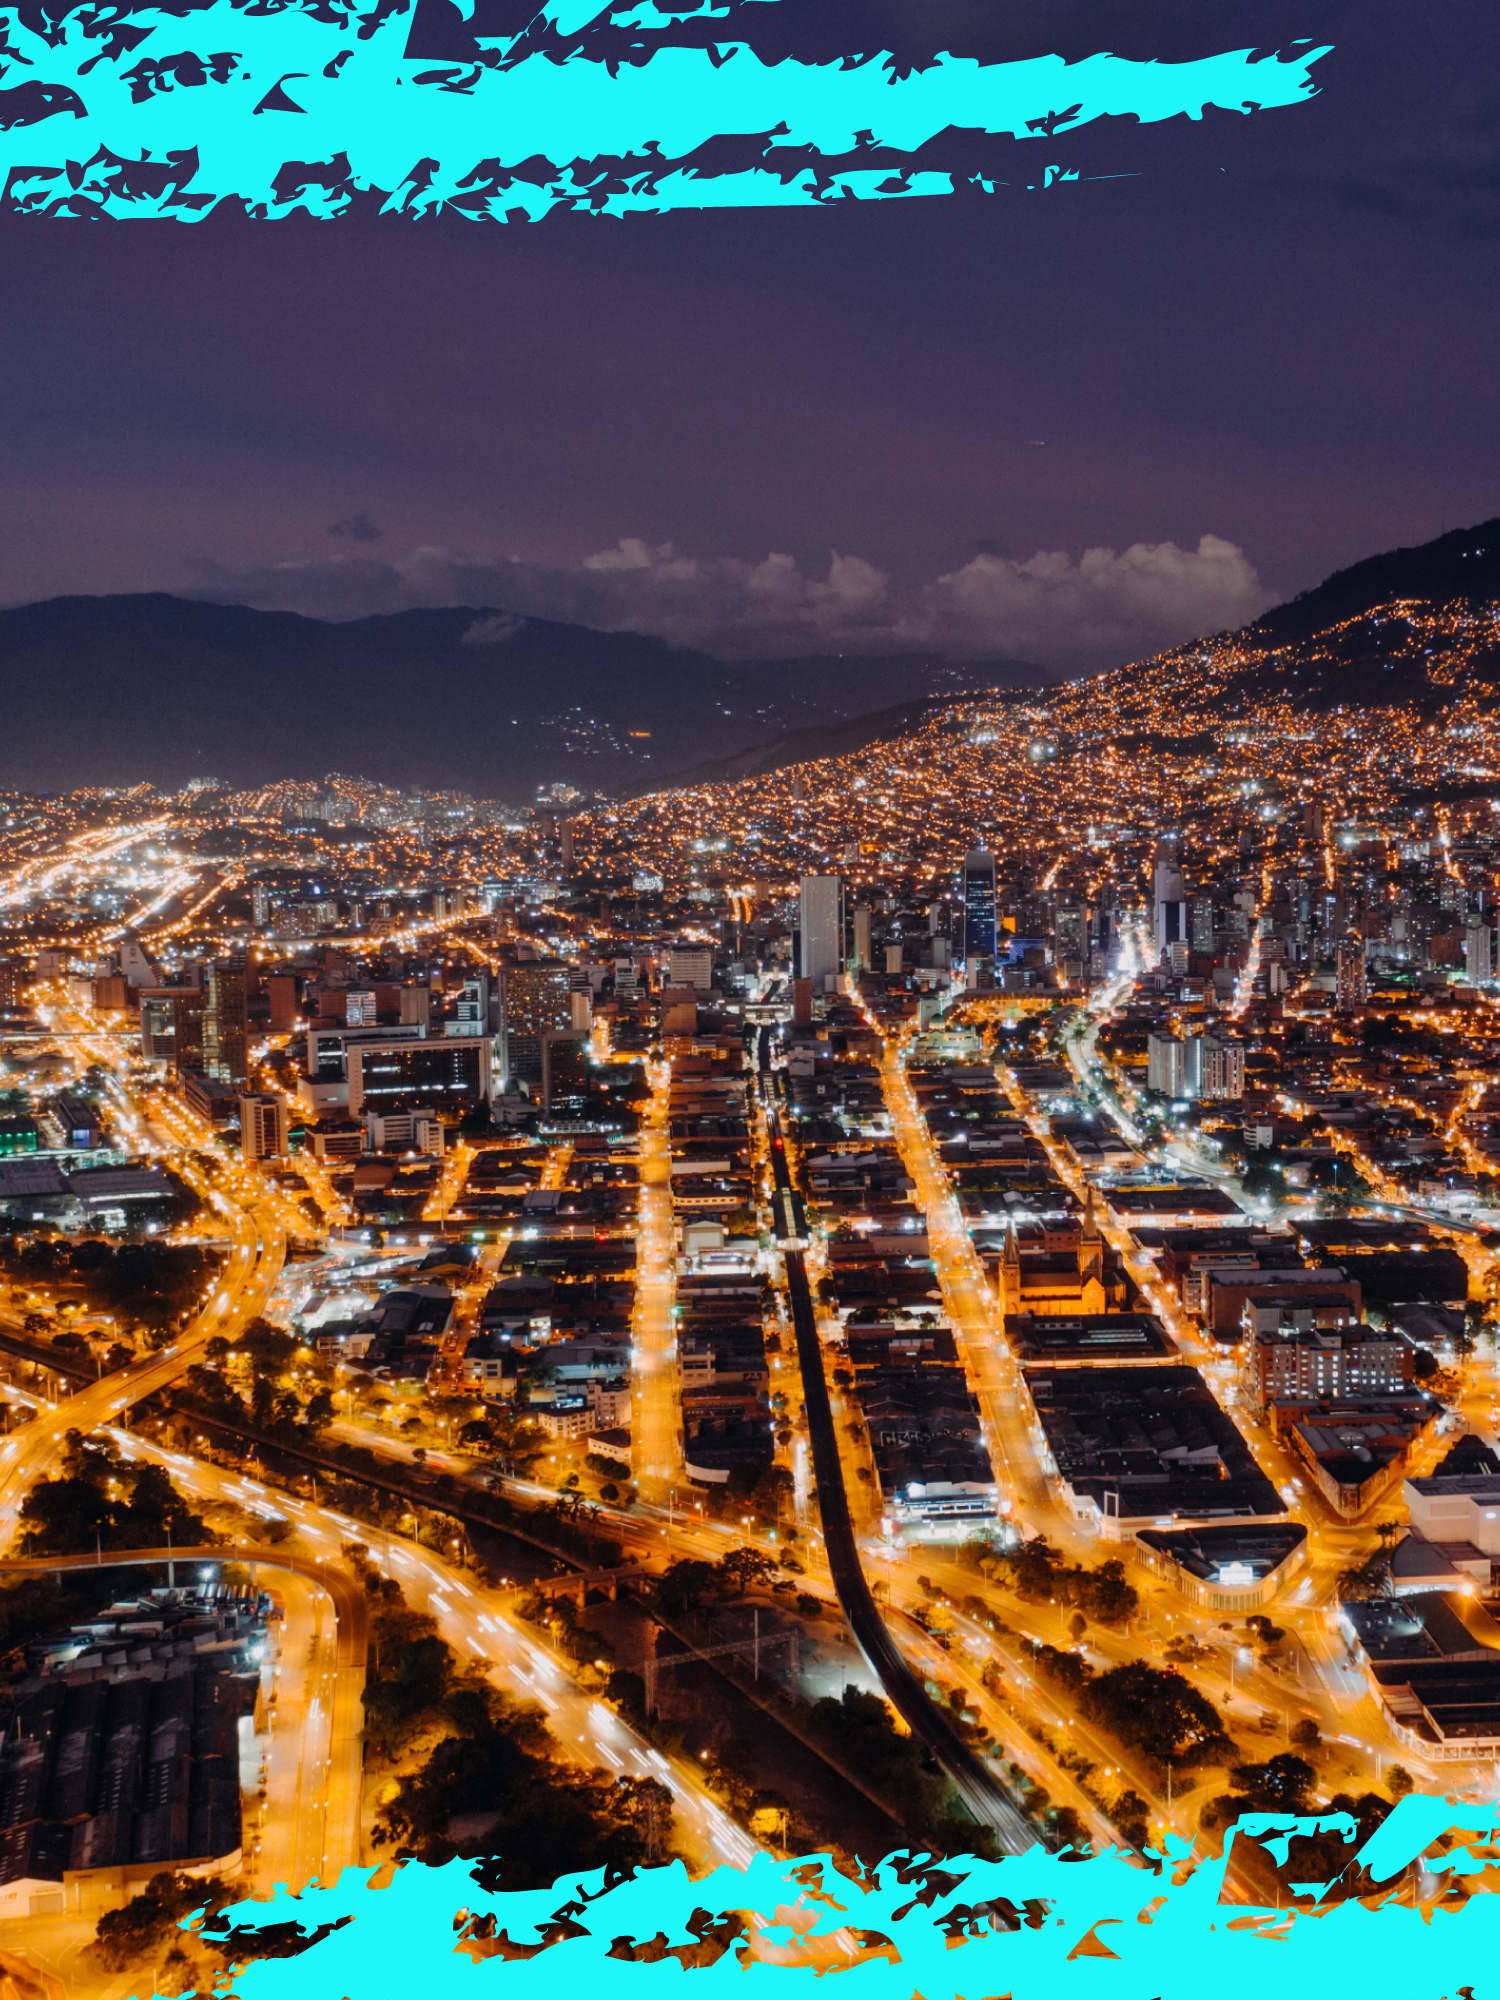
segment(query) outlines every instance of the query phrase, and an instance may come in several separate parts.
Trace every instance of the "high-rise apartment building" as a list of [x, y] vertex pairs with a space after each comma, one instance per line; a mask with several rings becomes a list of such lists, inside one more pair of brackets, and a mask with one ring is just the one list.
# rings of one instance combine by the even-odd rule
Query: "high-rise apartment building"
[[294, 974], [277, 974], [269, 977], [266, 982], [270, 1013], [270, 1026], [273, 1032], [290, 1032], [298, 1025], [299, 981]]
[[1474, 919], [1467, 924], [1464, 934], [1465, 972], [1470, 983], [1475, 985], [1492, 983], [1494, 977], [1495, 931], [1481, 919]]
[[289, 1111], [286, 1100], [277, 1093], [241, 1094], [239, 1101], [242, 1151], [245, 1159], [256, 1161], [285, 1155], [288, 1150]]
[[1148, 1037], [1148, 1063], [1147, 1084], [1148, 1090], [1172, 1097], [1182, 1097], [1186, 1088], [1185, 1050], [1183, 1041], [1174, 1034], [1153, 1032]]
[[843, 971], [844, 959], [842, 882], [838, 876], [809, 876], [802, 878], [800, 893], [800, 976], [811, 980], [815, 994], [826, 991], [828, 980]]
[[219, 958], [210, 962], [202, 1020], [202, 1071], [211, 1079], [233, 1089], [244, 1085], [248, 1079], [248, 1027], [245, 961], [241, 958]]
[[544, 1032], [569, 1030], [572, 1026], [571, 969], [563, 960], [537, 960], [503, 966], [499, 974], [500, 990], [498, 1054], [502, 1090], [521, 1082], [538, 1091], [543, 1083], [542, 1036]]
[[1238, 1101], [1244, 1096], [1245, 1046], [1241, 1040], [1205, 1035], [1200, 1040], [1196, 1094], [1205, 1099]]
[[486, 1034], [488, 1026], [488, 976], [481, 973], [466, 979], [455, 1000], [453, 1016], [444, 1024], [445, 1037], [467, 1037]]
[[204, 1047], [207, 995], [202, 987], [193, 986], [180, 989], [172, 995], [172, 1058], [177, 1075], [203, 1074], [204, 1070]]
[[980, 849], [966, 856], [962, 871], [961, 894], [963, 909], [963, 947], [965, 958], [970, 961], [980, 957], [995, 958], [997, 946], [996, 862], [993, 853]]
[[1367, 998], [1367, 971], [1364, 941], [1358, 932], [1351, 932], [1348, 938], [1336, 948], [1336, 1005], [1339, 1012], [1351, 1012], [1363, 1006]]
[[579, 1108], [588, 1096], [591, 1082], [589, 1071], [589, 1040], [587, 1035], [571, 1031], [548, 1031], [542, 1035], [542, 1103], [548, 1113]]
[[1176, 835], [1166, 835], [1159, 841], [1153, 874], [1153, 933], [1155, 948], [1160, 955], [1173, 943], [1185, 941], [1188, 935], [1188, 909], [1185, 884], [1181, 866], [1180, 841]]
[[406, 983], [399, 990], [399, 1017], [401, 1025], [426, 1027], [430, 1022], [431, 987], [422, 983]]

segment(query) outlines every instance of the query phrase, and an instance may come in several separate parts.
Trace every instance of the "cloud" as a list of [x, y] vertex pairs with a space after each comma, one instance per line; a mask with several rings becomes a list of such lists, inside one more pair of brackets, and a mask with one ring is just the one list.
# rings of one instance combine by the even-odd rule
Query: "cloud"
[[1006, 647], [1019, 656], [1059, 665], [1062, 650], [1078, 661], [1098, 663], [1147, 654], [1201, 634], [1246, 624], [1274, 601], [1238, 546], [1211, 534], [1202, 536], [1195, 551], [1171, 543], [1135, 544], [1120, 553], [1104, 548], [1088, 549], [1076, 563], [1065, 553], [1041, 553], [1022, 563], [984, 552], [926, 588], [919, 626], [927, 643], [951, 652], [971, 652], [986, 645], [985, 634], [1004, 634]]
[[673, 546], [630, 536], [568, 568], [471, 557], [440, 548], [421, 548], [397, 563], [348, 555], [241, 572], [200, 564], [196, 596], [341, 619], [420, 606], [504, 607], [470, 626], [466, 644], [503, 644], [530, 618], [641, 632], [728, 658], [787, 657], [833, 651], [880, 653], [932, 650], [957, 658], [1021, 658], [1068, 672], [1094, 672], [1206, 633], [1246, 624], [1274, 601], [1241, 548], [1207, 533], [1190, 549], [1168, 542], [1071, 553], [1041, 552], [1022, 562], [983, 549], [962, 566], [923, 585], [909, 586], [860, 556], [832, 553], [825, 574], [811, 573], [789, 554], [773, 552], [761, 560], [680, 555]]
[[345, 520], [330, 525], [327, 531], [333, 537], [349, 537], [360, 542], [370, 542], [382, 539], [382, 532], [366, 513], [359, 512]]
[[477, 620], [463, 633], [461, 643], [465, 645], [503, 645], [518, 634], [527, 623], [526, 619], [513, 613], [505, 612]]

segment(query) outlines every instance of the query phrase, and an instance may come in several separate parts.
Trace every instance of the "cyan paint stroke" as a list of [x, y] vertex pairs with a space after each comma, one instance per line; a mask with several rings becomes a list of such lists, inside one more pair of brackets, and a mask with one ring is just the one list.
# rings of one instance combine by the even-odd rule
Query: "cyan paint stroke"
[[[365, 195], [392, 211], [535, 219], [561, 206], [609, 214], [683, 207], [783, 205], [952, 193], [957, 183], [993, 192], [995, 180], [900, 164], [945, 133], [981, 133], [1042, 142], [1019, 157], [1015, 185], [1040, 189], [1078, 176], [1046, 156], [1058, 138], [1102, 118], [1200, 120], [1208, 108], [1240, 113], [1304, 103], [1315, 91], [1311, 66], [1331, 48], [1304, 43], [1276, 57], [1243, 48], [1170, 65], [1099, 54], [1071, 64], [1056, 56], [989, 64], [947, 53], [907, 75], [881, 54], [834, 63], [764, 61], [743, 41], [693, 47], [643, 43], [629, 62], [533, 46], [534, 36], [489, 39], [479, 65], [408, 59], [405, 0], [389, 0], [373, 14], [214, 0], [203, 6], [56, 10], [0, 6], [0, 206], [37, 213], [197, 218], [230, 199], [259, 216], [340, 214]], [[599, 11], [598, 0], [549, 0], [541, 32], [596, 23], [648, 33], [675, 20], [650, 4]], [[751, 150], [748, 161], [712, 168], [694, 156], [726, 139]]]
[[[1434, 1917], [1402, 1904], [1326, 1903], [1314, 1913], [1220, 1902], [1226, 1859], [1195, 1864], [1179, 1840], [1148, 1871], [1113, 1853], [1083, 1860], [1032, 1851], [994, 1863], [958, 1859], [938, 1864], [950, 1884], [923, 1903], [909, 1867], [882, 1862], [867, 1886], [844, 1879], [827, 1856], [778, 1861], [762, 1855], [744, 1872], [724, 1867], [694, 1882], [679, 1862], [606, 1888], [602, 1872], [564, 1878], [547, 1891], [489, 1896], [477, 1888], [465, 1861], [434, 1869], [409, 1864], [377, 1891], [367, 1871], [348, 1870], [335, 1888], [235, 1906], [224, 1917], [241, 1933], [290, 1922], [303, 1934], [338, 1926], [299, 1955], [244, 1963], [232, 1978], [239, 2000], [364, 2000], [411, 1991], [457, 2000], [503, 1981], [507, 2000], [647, 2000], [667, 1981], [691, 2000], [735, 1999], [810, 1972], [744, 1960], [734, 1945], [711, 1966], [682, 1967], [610, 1955], [620, 1941], [691, 1945], [707, 1916], [755, 1910], [772, 1945], [856, 1931], [864, 1955], [840, 1968], [838, 1992], [851, 2000], [972, 2000], [996, 1994], [1027, 2000], [1265, 2000], [1269, 1982], [1292, 1996], [1352, 1987], [1415, 2000], [1441, 2000], [1465, 1987], [1490, 2000], [1500, 1936], [1500, 1898], [1484, 1892]], [[1360, 1853], [1377, 1880], [1389, 1881], [1455, 1827], [1471, 1829], [1477, 1846], [1494, 1839], [1497, 1809], [1415, 1796], [1401, 1803]], [[460, 1912], [494, 1922], [497, 1935], [535, 1955], [472, 1960], [455, 1920]], [[1014, 1931], [996, 1931], [975, 1905], [1004, 1900], [1030, 1920]], [[1241, 1821], [1244, 1832], [1287, 1836], [1306, 1823], [1263, 1815]], [[1461, 1845], [1432, 1870], [1476, 1873], [1485, 1860]]]

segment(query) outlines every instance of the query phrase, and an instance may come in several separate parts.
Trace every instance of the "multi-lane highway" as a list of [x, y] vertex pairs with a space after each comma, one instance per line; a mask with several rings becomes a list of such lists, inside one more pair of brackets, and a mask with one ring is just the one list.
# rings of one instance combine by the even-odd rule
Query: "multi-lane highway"
[[658, 1778], [673, 1791], [679, 1848], [696, 1862], [746, 1864], [758, 1847], [707, 1792], [690, 1759], [668, 1758], [641, 1739], [611, 1708], [580, 1686], [563, 1660], [514, 1617], [514, 1592], [482, 1586], [428, 1548], [369, 1527], [334, 1508], [296, 1499], [254, 1480], [120, 1432], [116, 1439], [123, 1451], [151, 1457], [166, 1465], [176, 1483], [203, 1503], [229, 1503], [254, 1515], [291, 1520], [303, 1575], [363, 1594], [346, 1573], [341, 1549], [348, 1542], [365, 1542], [376, 1565], [399, 1581], [407, 1602], [434, 1615], [444, 1638], [461, 1656], [485, 1665], [499, 1684], [520, 1698], [540, 1701], [562, 1756], [621, 1775]]

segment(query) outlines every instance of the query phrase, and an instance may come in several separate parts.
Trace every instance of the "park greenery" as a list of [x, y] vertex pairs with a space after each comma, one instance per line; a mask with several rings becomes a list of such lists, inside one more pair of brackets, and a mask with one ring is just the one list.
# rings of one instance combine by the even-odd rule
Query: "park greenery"
[[1213, 1704], [1174, 1668], [1160, 1669], [1138, 1659], [1100, 1672], [1080, 1653], [1027, 1639], [1022, 1646], [1039, 1671], [1074, 1697], [1082, 1717], [1108, 1730], [1122, 1744], [1145, 1755], [1161, 1768], [1224, 1762], [1234, 1751], [1222, 1719]]
[[844, 1770], [855, 1773], [882, 1801], [907, 1834], [942, 1855], [969, 1854], [994, 1857], [993, 1833], [966, 1816], [949, 1781], [938, 1771], [913, 1735], [899, 1731], [887, 1701], [859, 1688], [847, 1688], [841, 1698], [823, 1697], [804, 1713], [806, 1731]]
[[124, 1458], [109, 1439], [86, 1439], [74, 1430], [68, 1434], [59, 1476], [38, 1481], [23, 1500], [20, 1518], [20, 1553], [29, 1556], [61, 1556], [130, 1549], [199, 1546], [216, 1540], [160, 1465]]
[[[14, 1285], [34, 1287], [62, 1307], [72, 1304], [90, 1312], [114, 1317], [122, 1331], [137, 1330], [150, 1346], [162, 1344], [198, 1309], [222, 1261], [221, 1254], [197, 1244], [174, 1244], [158, 1240], [112, 1244], [91, 1236], [74, 1242], [37, 1235], [25, 1241], [0, 1235], [0, 1273]], [[25, 1326], [30, 1337], [57, 1330], [46, 1314], [29, 1315]]]
[[1087, 1619], [1098, 1624], [1118, 1627], [1134, 1616], [1139, 1600], [1135, 1588], [1126, 1581], [1123, 1562], [1113, 1557], [1091, 1568], [1073, 1565], [1041, 1535], [1005, 1549], [983, 1541], [966, 1544], [960, 1554], [992, 1582], [1015, 1591], [1023, 1600], [1072, 1606]]

